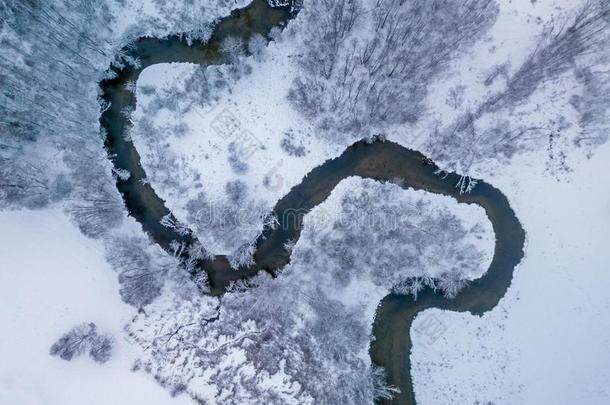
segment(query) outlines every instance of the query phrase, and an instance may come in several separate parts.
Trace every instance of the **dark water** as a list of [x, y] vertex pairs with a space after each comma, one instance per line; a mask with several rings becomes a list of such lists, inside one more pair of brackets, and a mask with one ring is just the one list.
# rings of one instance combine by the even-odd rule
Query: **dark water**
[[[218, 256], [213, 260], [199, 260], [198, 269], [208, 273], [213, 294], [222, 294], [230, 281], [248, 277], [262, 270], [274, 273], [289, 263], [291, 254], [283, 248], [286, 242], [298, 239], [304, 215], [327, 198], [340, 180], [353, 175], [385, 182], [399, 182], [403, 188], [420, 189], [453, 197], [460, 203], [477, 204], [485, 209], [496, 235], [495, 254], [489, 270], [481, 279], [475, 281], [454, 300], [447, 300], [430, 290], [423, 291], [416, 302], [409, 297], [389, 295], [380, 304], [373, 327], [375, 339], [370, 349], [373, 362], [384, 367], [388, 374], [388, 382], [400, 388], [402, 393], [393, 400], [382, 403], [415, 404], [410, 375], [410, 325], [415, 315], [423, 309], [434, 307], [457, 311], [468, 311], [479, 315], [495, 307], [510, 285], [514, 268], [522, 258], [525, 234], [502, 192], [481, 181], [471, 194], [461, 194], [455, 186], [460, 177], [455, 173], [442, 178], [435, 174], [435, 164], [424, 164], [425, 156], [391, 142], [376, 141], [372, 143], [358, 142], [346, 149], [340, 156], [317, 167], [276, 204], [273, 211], [281, 223], [278, 227], [265, 229], [258, 241], [254, 257], [256, 265], [236, 270], [231, 269], [225, 256]], [[272, 27], [284, 25], [292, 16], [287, 9], [273, 9], [262, 0], [255, 0], [251, 5], [219, 21], [209, 42], [194, 41], [190, 46], [178, 35], [163, 39], [141, 38], [128, 52], [141, 58], [140, 69], [115, 69], [118, 78], [100, 83], [104, 98], [112, 106], [101, 114], [100, 124], [107, 130], [106, 148], [115, 168], [127, 170], [132, 174], [128, 180], [117, 180], [117, 186], [122, 195], [129, 213], [139, 222], [150, 237], [164, 249], [168, 249], [171, 241], [179, 241], [189, 245], [196, 241], [193, 235], [182, 235], [160, 224], [160, 220], [170, 212], [151, 186], [141, 181], [147, 178], [133, 143], [123, 138], [129, 123], [121, 112], [124, 107], [135, 108], [135, 96], [125, 90], [125, 83], [136, 80], [143, 69], [156, 63], [177, 62], [189, 62], [207, 65], [226, 63], [226, 59], [218, 52], [220, 41], [228, 36], [237, 36], [246, 40], [254, 33], [266, 35]]]

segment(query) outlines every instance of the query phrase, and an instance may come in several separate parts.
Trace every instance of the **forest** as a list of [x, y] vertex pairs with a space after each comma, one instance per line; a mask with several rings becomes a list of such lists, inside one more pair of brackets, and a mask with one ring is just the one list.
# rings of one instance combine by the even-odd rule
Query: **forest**
[[[446, 89], [450, 119], [435, 117], [431, 88], [446, 78], [473, 49], [487, 40], [502, 8], [498, 0], [305, 0], [299, 13], [283, 30], [274, 30], [268, 38], [258, 35], [245, 42], [229, 37], [218, 51], [230, 58], [227, 66], [195, 67], [182, 78], [184, 86], [171, 92], [131, 83], [126, 87], [147, 103], [137, 111], [123, 111], [134, 127], [129, 135], [153, 144], [144, 159], [157, 164], [145, 167], [154, 187], [166, 187], [185, 200], [179, 221], [162, 225], [185, 229], [186, 224], [201, 243], [189, 247], [193, 261], [185, 263], [177, 242], [167, 251], [156, 245], [128, 213], [115, 181], [131, 174], [113, 169], [108, 157], [99, 114], [109, 107], [101, 98], [100, 82], [116, 74], [110, 67], [135, 67], [140, 61], [123, 51], [138, 38], [181, 34], [186, 42], [209, 39], [216, 20], [247, 3], [236, 0], [151, 1], [146, 13], [122, 0], [57, 0], [51, 2], [0, 0], [0, 210], [61, 208], [85, 236], [103, 241], [106, 259], [116, 272], [122, 301], [134, 307], [134, 319], [125, 326], [126, 338], [143, 353], [133, 369], [146, 371], [175, 395], [185, 393], [202, 403], [211, 399], [220, 403], [371, 403], [377, 398], [390, 398], [397, 389], [385, 383], [384, 370], [372, 365], [368, 352], [376, 304], [388, 293], [416, 296], [427, 287], [450, 299], [486, 271], [493, 251], [493, 233], [483, 212], [474, 207], [457, 208], [454, 201], [384, 183], [354, 178], [345, 179], [324, 203], [306, 216], [300, 241], [291, 241], [292, 262], [274, 278], [261, 271], [255, 278], [234, 283], [222, 297], [210, 297], [205, 272], [196, 272], [196, 261], [227, 253], [234, 268], [253, 263], [254, 242], [274, 221], [270, 203], [261, 190], [273, 190], [268, 175], [254, 186], [248, 179], [275, 166], [290, 171], [294, 162], [314, 168], [313, 137], [328, 155], [358, 139], [398, 139], [404, 146], [421, 149], [440, 166], [439, 176], [455, 170], [466, 175], [458, 186], [468, 193], [486, 166], [499, 171], [520, 155], [544, 150], [551, 178], [569, 178], [571, 155], [591, 155], [608, 140], [610, 113], [610, 0], [584, 0], [577, 10], [545, 26], [522, 62], [494, 60], [480, 84], [487, 90], [474, 104], [466, 102], [467, 82]], [[244, 150], [244, 138], [222, 139], [206, 153], [223, 155], [222, 191], [205, 190], [200, 174], [183, 168], [184, 159], [167, 146], [192, 131], [187, 122], [165, 122], [168, 113], [180, 115], [214, 107], [260, 69], [266, 69], [286, 46], [290, 46], [290, 75], [277, 75], [277, 81], [289, 81], [283, 99], [300, 118], [312, 124], [312, 132], [293, 128], [275, 135], [280, 163], [249, 158], [254, 151], [272, 147], [257, 140], [268, 134], [252, 133], [251, 150]], [[51, 355], [68, 360], [87, 353], [97, 364], [110, 361], [114, 339], [86, 321], [49, 344]], [[274, 7], [285, 3], [269, 0]], [[265, 93], [257, 101], [265, 105]]]

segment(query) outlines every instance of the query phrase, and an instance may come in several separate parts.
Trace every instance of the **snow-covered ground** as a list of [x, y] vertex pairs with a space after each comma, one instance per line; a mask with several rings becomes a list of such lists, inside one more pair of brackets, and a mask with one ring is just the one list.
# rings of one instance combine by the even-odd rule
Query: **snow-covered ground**
[[[525, 258], [515, 272], [512, 286], [496, 309], [482, 317], [432, 310], [422, 313], [414, 323], [413, 328], [432, 314], [448, 328], [445, 334], [432, 344], [413, 331], [412, 372], [417, 401], [424, 404], [506, 404], [575, 403], [600, 404], [610, 403], [610, 390], [606, 387], [610, 377], [608, 346], [610, 342], [609, 296], [604, 290], [610, 279], [610, 256], [607, 230], [610, 225], [610, 177], [607, 173], [610, 159], [610, 145], [606, 144], [595, 151], [591, 159], [572, 145], [567, 159], [568, 169], [559, 162], [550, 160], [548, 152], [540, 151], [518, 156], [507, 165], [479, 162], [472, 167], [475, 174], [497, 187], [507, 196], [527, 234]], [[448, 123], [459, 114], [443, 102], [450, 88], [466, 83], [464, 102], [458, 110], [472, 109], [494, 89], [476, 85], [484, 80], [493, 61], [500, 64], [510, 60], [509, 71], [516, 69], [537, 40], [545, 24], [558, 22], [580, 4], [560, 0], [539, 2], [514, 1], [500, 3], [499, 17], [487, 40], [476, 45], [469, 56], [457, 62], [452, 73], [438, 82], [430, 95], [431, 117]], [[569, 135], [578, 131], [577, 119], [568, 101], [573, 79], [569, 73], [557, 81], [538, 90], [525, 107], [511, 112], [513, 120], [544, 126], [558, 118], [570, 123], [565, 130]], [[423, 142], [429, 123], [423, 123], [420, 138]]]
[[[609, 388], [610, 300], [605, 290], [610, 280], [607, 230], [610, 226], [610, 180], [607, 174], [610, 145], [603, 146], [589, 159], [576, 153], [568, 159], [572, 172], [555, 172], [545, 150], [515, 157], [508, 166], [485, 161], [473, 166], [473, 173], [505, 192], [528, 235], [525, 260], [515, 272], [514, 284], [496, 309], [481, 318], [431, 309], [419, 317], [414, 326], [432, 312], [447, 328], [446, 334], [431, 344], [413, 333], [413, 380], [418, 401], [424, 404], [477, 403], [512, 404], [566, 403], [610, 404]], [[121, 302], [116, 275], [105, 261], [103, 244], [83, 237], [64, 214], [55, 210], [0, 212], [0, 320], [3, 330], [0, 354], [0, 404], [130, 403], [191, 403], [183, 396], [173, 399], [146, 374], [129, 372], [135, 359], [149, 359], [138, 351], [138, 343], [144, 346], [182, 325], [176, 306], [189, 322], [206, 316], [165, 294], [134, 322], [135, 310]], [[285, 99], [296, 69], [296, 50], [290, 40], [271, 43], [262, 62], [252, 64], [253, 72], [220, 92], [210, 107], [194, 103], [187, 108], [163, 109], [153, 118], [154, 137], [141, 125], [157, 95], [166, 100], [197, 68], [188, 64], [164, 64], [145, 69], [137, 87], [138, 105], [132, 135], [154, 188], [180, 220], [188, 222], [187, 203], [203, 189], [210, 201], [224, 199], [226, 182], [241, 180], [248, 186], [248, 195], [268, 209], [315, 166], [341, 152], [347, 144], [329, 144], [317, 137], [312, 127]], [[511, 60], [506, 72], [513, 73], [528, 54], [545, 24], [555, 21], [575, 5], [571, 0], [545, 1], [516, 0], [501, 3], [498, 21], [485, 40], [479, 42], [434, 85], [428, 98], [429, 114], [414, 128], [398, 128], [387, 136], [409, 147], [424, 150], [433, 120], [446, 125], [502, 87], [503, 80], [482, 87], [490, 66]], [[180, 14], [189, 14], [189, 6], [174, 8], [161, 2], [126, 2], [115, 24], [120, 33], [165, 33], [196, 28], [191, 23], [211, 20], [245, 1], [216, 2], [200, 15], [181, 20]], [[100, 366], [84, 356], [69, 363], [48, 355], [49, 346], [62, 334], [79, 322], [93, 322], [116, 338], [114, 355], [108, 363]], [[571, 77], [540, 90], [527, 105], [536, 108], [518, 116], [534, 125], [554, 119], [535, 110], [561, 115], [575, 128], [577, 120], [567, 98]], [[334, 292], [343, 305], [357, 310], [369, 323], [377, 302], [387, 290], [370, 282], [369, 274], [352, 281], [348, 288], [330, 289], [337, 280], [327, 280], [328, 295]], [[295, 387], [282, 369], [259, 386], [272, 385], [290, 398]], [[449, 202], [446, 206], [469, 224], [481, 220], [481, 213], [471, 207], [456, 207]], [[292, 130], [297, 146], [304, 146], [305, 156], [288, 155], [280, 143]], [[467, 83], [460, 108], [450, 108], [445, 101], [450, 89]], [[243, 173], [230, 169], [231, 143], [237, 143], [238, 157], [249, 167]], [[337, 194], [305, 220], [313, 221], [320, 211], [338, 212], [340, 199]], [[245, 356], [240, 348], [234, 348], [221, 366], [230, 371]], [[168, 366], [170, 383], [183, 380], [182, 370], [157, 362], [161, 375]], [[207, 382], [213, 373], [194, 366], [188, 370]], [[210, 386], [200, 385], [195, 391], [204, 398], [216, 392]], [[317, 282], [315, 270], [299, 279], [304, 283]], [[126, 323], [137, 336], [124, 340]], [[226, 337], [204, 336], [212, 346]], [[204, 307], [212, 312], [217, 301], [209, 298]], [[147, 21], [142, 32], [133, 21]], [[349, 194], [344, 182], [336, 193]], [[168, 159], [173, 162], [173, 170], [164, 172]], [[352, 191], [362, 186], [351, 178]], [[488, 253], [490, 237], [481, 248]], [[256, 374], [254, 368], [246, 364], [247, 373]], [[190, 101], [182, 98], [179, 103], [184, 108]], [[363, 345], [362, 361], [369, 361]], [[222, 248], [213, 253], [230, 253]]]
[[136, 38], [140, 36], [156, 36], [186, 32], [198, 34], [204, 34], [209, 32], [209, 24], [218, 18], [228, 15], [233, 9], [246, 7], [250, 0], [198, 0], [182, 2], [175, 2], [140, 0], [121, 0], [110, 9], [115, 19], [114, 23], [114, 31], [128, 38]]
[[426, 404], [475, 403], [514, 404], [559, 404], [582, 403], [600, 405], [610, 403], [610, 367], [610, 353], [607, 349], [610, 343], [610, 297], [606, 291], [610, 281], [610, 251], [608, 247], [608, 230], [610, 226], [610, 177], [607, 172], [610, 159], [610, 145], [605, 145], [590, 159], [574, 164], [570, 181], [557, 182], [549, 179], [536, 156], [524, 156], [489, 180], [507, 195], [526, 231], [528, 239], [525, 258], [515, 272], [513, 284], [497, 308], [482, 318], [430, 309], [447, 327], [447, 333], [430, 346], [416, 334], [412, 334], [414, 345], [412, 354], [413, 374], [418, 402]]
[[[316, 207], [307, 215], [303, 232], [293, 251], [292, 261], [274, 280], [262, 273], [249, 286], [225, 294], [221, 299], [185, 294], [182, 289], [167, 290], [166, 294], [149, 305], [127, 327], [131, 342], [145, 349], [139, 364], [170, 390], [181, 387], [190, 395], [206, 403], [236, 404], [261, 402], [306, 404], [315, 403], [373, 403], [369, 346], [373, 319], [379, 302], [400, 282], [410, 278], [430, 276], [441, 280], [443, 272], [465, 270], [460, 277], [477, 279], [488, 267], [492, 257], [494, 242], [493, 232], [482, 208], [472, 205], [458, 205], [452, 198], [351, 177], [339, 183], [327, 200]], [[276, 382], [269, 386], [269, 378]]]
[[[413, 375], [418, 400], [425, 404], [492, 402], [499, 404], [573, 403], [604, 404], [610, 399], [607, 389], [610, 334], [607, 327], [610, 302], [605, 290], [610, 280], [607, 271], [610, 255], [607, 249], [607, 230], [610, 225], [610, 191], [605, 171], [610, 154], [610, 145], [605, 145], [594, 157], [575, 166], [571, 182], [551, 182], [533, 156], [526, 156], [494, 177], [492, 182], [506, 193], [528, 233], [527, 257], [515, 273], [515, 280], [506, 297], [494, 311], [481, 318], [430, 309], [448, 327], [444, 336], [431, 345], [414, 334]], [[105, 263], [101, 244], [84, 238], [59, 211], [1, 212], [0, 275], [0, 295], [3, 301], [0, 318], [5, 332], [0, 352], [3, 361], [0, 370], [0, 398], [3, 403], [49, 404], [94, 403], [94, 398], [117, 403], [190, 403], [181, 397], [173, 399], [151, 379], [139, 373], [128, 372], [134, 357], [133, 349], [121, 339], [121, 328], [135, 312], [120, 301], [115, 273]], [[110, 362], [101, 366], [84, 357], [68, 363], [48, 355], [49, 345], [74, 324], [84, 321], [95, 321], [101, 329], [112, 333], [117, 340], [116, 351]]]
[[[144, 70], [138, 81], [137, 104], [131, 136], [139, 152], [149, 179], [158, 194], [177, 217], [189, 225], [187, 203], [203, 191], [208, 201], [212, 203], [226, 199], [225, 186], [230, 181], [240, 180], [246, 184], [249, 196], [268, 210], [312, 169], [328, 159], [337, 156], [348, 145], [328, 144], [316, 137], [310, 124], [286, 102], [286, 95], [296, 68], [290, 57], [295, 48], [288, 42], [271, 42], [265, 52], [267, 58], [261, 63], [255, 63], [251, 74], [231, 85], [230, 91], [226, 89], [217, 92], [218, 99], [209, 106], [187, 93], [179, 99], [180, 107], [172, 111], [166, 108], [156, 109], [156, 104], [167, 95], [184, 91], [186, 82], [196, 69], [195, 65], [178, 63], [154, 65]], [[282, 149], [281, 141], [291, 131], [305, 151], [305, 156], [291, 156]], [[237, 156], [247, 167], [243, 173], [232, 170], [229, 163], [232, 143], [235, 147]], [[216, 242], [216, 254], [229, 254], [232, 250]], [[262, 226], [261, 222], [250, 232], [253, 238]], [[177, 124], [183, 126], [180, 136], [174, 136]], [[142, 123], [152, 118], [152, 131]], [[172, 162], [173, 168], [168, 172], [168, 161]], [[200, 235], [202, 241], [214, 242]], [[154, 93], [142, 90], [154, 89]], [[153, 108], [157, 113], [151, 114]]]
[[[495, 310], [481, 318], [430, 309], [449, 328], [444, 337], [430, 345], [415, 333], [412, 361], [417, 398], [423, 404], [466, 403], [572, 403], [578, 401], [595, 404], [608, 403], [610, 395], [603, 383], [610, 377], [606, 364], [610, 358], [604, 349], [610, 341], [607, 312], [610, 302], [603, 290], [610, 276], [604, 271], [610, 261], [610, 253], [603, 249], [608, 240], [604, 232], [610, 223], [610, 191], [604, 170], [610, 157], [610, 148], [606, 145], [589, 160], [577, 153], [570, 158], [571, 173], [556, 173], [544, 151], [523, 155], [500, 169], [484, 162], [475, 166], [472, 171], [506, 193], [528, 235], [526, 257], [515, 273], [515, 280], [507, 296]], [[309, 154], [305, 158], [291, 157], [281, 150], [279, 142], [284, 132], [298, 129], [310, 136], [312, 130], [295, 111], [287, 107], [285, 99], [294, 65], [291, 61], [291, 44], [271, 43], [264, 63], [254, 65], [253, 73], [223, 94], [213, 108], [197, 108], [185, 115], [161, 115], [156, 125], [182, 120], [189, 128], [181, 138], [168, 138], [167, 150], [178, 155], [179, 167], [202, 184], [202, 188], [213, 196], [222, 194], [225, 182], [241, 177], [269, 207], [310, 169], [342, 149], [343, 145], [325, 146], [318, 143], [315, 136], [306, 137]], [[415, 131], [399, 127], [389, 138], [411, 147], [424, 148], [433, 119], [448, 124], [462, 112], [473, 108], [503, 85], [501, 80], [488, 87], [482, 85], [494, 61], [499, 65], [508, 61], [507, 74], [514, 72], [534, 46], [544, 27], [568, 14], [578, 4], [564, 1], [531, 2], [522, 0], [501, 3], [498, 21], [485, 40], [480, 42], [433, 86], [428, 101], [431, 112]], [[261, 144], [248, 157], [249, 171], [241, 176], [231, 172], [227, 164], [230, 138], [219, 134], [212, 124], [224, 115], [236, 118], [243, 131], [249, 131]], [[560, 114], [572, 124], [576, 122], [565, 95], [555, 96], [556, 86], [539, 89], [530, 103], [537, 111], [521, 113], [520, 118], [536, 124], [556, 118], [539, 113]], [[162, 65], [146, 70], [138, 84], [161, 88], [181, 85], [185, 74], [170, 73], [193, 69], [187, 65]], [[180, 217], [185, 218], [183, 191], [158, 184], [157, 190]], [[137, 120], [134, 137], [154, 185], [156, 163], [145, 138], [139, 136]], [[448, 90], [465, 83], [464, 103], [454, 110], [446, 104]], [[263, 187], [263, 178], [270, 173], [280, 176], [279, 187]], [[152, 99], [139, 94], [137, 117]], [[569, 88], [570, 77], [563, 86]]]
[[[102, 243], [85, 238], [60, 210], [28, 211], [0, 212], [0, 324], [2, 328], [0, 351], [0, 403], [7, 405], [132, 404], [184, 404], [192, 403], [184, 398], [173, 398], [151, 378], [143, 374], [130, 371], [136, 352], [124, 339], [123, 327], [137, 311], [120, 300], [116, 274], [105, 261]], [[60, 336], [81, 322], [95, 322], [101, 332], [111, 333], [115, 340], [113, 356], [106, 364], [99, 365], [86, 356], [67, 362], [49, 355], [49, 348]]]

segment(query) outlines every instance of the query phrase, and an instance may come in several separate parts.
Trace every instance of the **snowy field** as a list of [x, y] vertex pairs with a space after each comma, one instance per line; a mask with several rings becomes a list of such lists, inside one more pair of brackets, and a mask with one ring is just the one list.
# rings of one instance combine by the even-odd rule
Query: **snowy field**
[[412, 364], [417, 399], [425, 404], [471, 403], [476, 399], [483, 403], [506, 404], [579, 403], [600, 405], [610, 403], [610, 391], [607, 383], [610, 379], [610, 354], [607, 349], [610, 342], [610, 297], [605, 289], [610, 281], [610, 252], [608, 248], [608, 230], [610, 226], [610, 178], [607, 172], [610, 155], [610, 145], [604, 145], [593, 158], [575, 164], [570, 182], [550, 182], [533, 156], [526, 156], [493, 177], [492, 182], [506, 193], [526, 231], [528, 239], [525, 258], [515, 272], [513, 283], [506, 296], [494, 310], [481, 318], [460, 314], [431, 310], [448, 328], [444, 336], [431, 345], [426, 344], [417, 334], [413, 334]]
[[[511, 404], [568, 403], [606, 404], [610, 399], [607, 386], [610, 336], [607, 326], [610, 301], [605, 290], [610, 280], [607, 272], [610, 254], [607, 248], [607, 230], [610, 225], [610, 191], [604, 170], [610, 155], [608, 144], [596, 156], [575, 166], [572, 182], [551, 182], [532, 165], [529, 157], [494, 178], [494, 183], [507, 194], [528, 234], [526, 257], [515, 273], [513, 285], [498, 307], [482, 318], [430, 309], [448, 328], [443, 337], [432, 344], [418, 340], [421, 335], [413, 334], [414, 345], [412, 363], [417, 398], [422, 404], [479, 403]], [[55, 210], [1, 212], [0, 270], [0, 295], [3, 301], [0, 317], [4, 331], [0, 354], [3, 360], [0, 370], [0, 402], [10, 404], [139, 403], [169, 404], [190, 403], [185, 397], [173, 398], [146, 375], [130, 372], [131, 362], [137, 355], [134, 348], [122, 340], [122, 327], [134, 314], [135, 310], [120, 301], [115, 273], [105, 262], [101, 245], [81, 235], [63, 214]], [[116, 353], [108, 364], [99, 365], [84, 357], [68, 363], [48, 355], [49, 345], [74, 324], [90, 320], [117, 338]]]
[[[529, 236], [525, 260], [515, 272], [514, 284], [498, 308], [482, 318], [431, 310], [448, 328], [446, 334], [431, 346], [418, 340], [420, 335], [414, 334], [413, 375], [418, 401], [425, 404], [478, 403], [512, 404], [563, 403], [581, 402], [599, 404], [610, 401], [609, 393], [604, 385], [610, 376], [604, 366], [610, 358], [604, 349], [610, 341], [607, 313], [610, 301], [603, 290], [608, 278], [604, 271], [610, 262], [610, 255], [604, 248], [608, 238], [604, 232], [610, 224], [610, 190], [605, 172], [610, 154], [610, 148], [606, 145], [590, 160], [577, 156], [571, 164], [572, 172], [558, 182], [559, 173], [545, 165], [546, 155], [533, 153], [521, 156], [500, 170], [485, 164], [474, 167], [473, 172], [505, 192]], [[185, 115], [159, 114], [155, 124], [184, 121], [188, 129], [183, 137], [169, 139], [163, 150], [178, 155], [180, 172], [194, 172], [206, 191], [221, 194], [224, 183], [238, 177], [227, 169], [227, 146], [232, 140], [222, 136], [214, 127], [214, 121], [226, 113], [232, 116], [261, 143], [249, 157], [250, 171], [243, 177], [255, 194], [270, 206], [310, 169], [340, 150], [342, 145], [332, 148], [318, 143], [311, 126], [283, 102], [293, 69], [291, 44], [279, 42], [270, 45], [263, 63], [255, 65], [253, 73], [228, 92], [221, 93], [220, 101], [211, 108], [196, 109]], [[389, 134], [390, 139], [424, 150], [431, 121], [451, 122], [464, 109], [472, 108], [498, 89], [497, 84], [487, 88], [481, 84], [489, 71], [490, 62], [510, 60], [509, 73], [519, 67], [545, 26], [569, 13], [576, 5], [569, 2], [538, 2], [533, 6], [522, 1], [501, 4], [498, 20], [484, 41], [478, 44], [432, 87], [428, 102], [435, 106], [428, 117], [415, 128], [399, 128]], [[146, 70], [138, 85], [166, 89], [179, 86], [192, 67], [185, 65], [161, 65]], [[304, 158], [288, 156], [280, 149], [279, 139], [289, 130], [306, 133], [308, 155]], [[184, 191], [158, 184], [157, 189], [175, 212], [184, 216]], [[542, 89], [533, 97], [538, 106], [553, 103], [551, 110], [573, 118], [551, 90]], [[161, 166], [150, 151], [155, 147], [139, 136], [137, 121], [133, 132], [146, 168]], [[462, 110], [450, 108], [446, 102], [448, 89], [467, 82]], [[525, 110], [519, 118], [536, 124], [554, 118]], [[264, 177], [271, 172], [282, 179], [273, 189], [261, 187]], [[138, 94], [138, 114], [146, 110], [151, 98]], [[155, 172], [151, 169], [149, 173], [154, 184]], [[417, 137], [399, 135], [416, 132]]]
[[[187, 404], [192, 402], [184, 398], [171, 398], [169, 393], [144, 374], [129, 372], [135, 357], [134, 347], [124, 340], [123, 327], [135, 314], [136, 310], [122, 302], [119, 296], [116, 274], [105, 261], [102, 244], [84, 237], [70, 222], [69, 218], [58, 210], [0, 212], [0, 283], [2, 338], [0, 346], [0, 403], [8, 405], [131, 404]], [[111, 334], [115, 338], [114, 354], [108, 363], [101, 365], [84, 356], [69, 363], [49, 355], [49, 346], [71, 327], [82, 322], [95, 322], [100, 330]]]
[[[263, 62], [254, 64], [252, 73], [226, 88], [215, 91], [214, 97], [219, 97], [209, 105], [192, 93], [185, 91], [186, 81], [190, 80], [197, 67], [191, 64], [176, 63], [155, 65], [145, 69], [137, 83], [137, 103], [131, 137], [139, 152], [149, 180], [159, 195], [179, 220], [196, 229], [189, 219], [188, 202], [197, 200], [199, 193], [204, 192], [206, 202], [221, 209], [226, 200], [225, 187], [227, 183], [238, 180], [246, 185], [246, 204], [267, 211], [311, 170], [328, 159], [338, 156], [348, 144], [328, 144], [315, 137], [312, 126], [286, 102], [286, 94], [296, 67], [290, 57], [294, 50], [289, 42], [269, 43]], [[216, 254], [231, 254], [237, 247], [234, 241], [222, 243], [223, 235], [200, 235], [200, 239]], [[288, 133], [293, 133], [305, 155], [291, 155], [282, 150], [281, 143]], [[247, 238], [252, 240], [263, 226], [259, 219], [245, 229]], [[179, 94], [177, 109], [158, 108], [158, 104], [165, 105], [172, 94]], [[236, 155], [242, 168], [235, 168], [230, 162]]]
[[[463, 148], [478, 158], [469, 163], [442, 154], [430, 140], [435, 127], [447, 128], [509, 85], [509, 78], [518, 72], [547, 24], [561, 22], [578, 5], [571, 0], [517, 0], [500, 2], [496, 24], [431, 83], [425, 102], [427, 108], [416, 123], [392, 124], [381, 128], [387, 138], [430, 155], [443, 167], [458, 168], [499, 188], [508, 198], [528, 236], [524, 260], [515, 271], [512, 286], [497, 307], [482, 318], [432, 309], [418, 316], [413, 329], [431, 313], [447, 327], [445, 333], [431, 344], [414, 332], [411, 360], [416, 397], [420, 404], [610, 404], [610, 297], [606, 291], [610, 280], [610, 174], [610, 143], [599, 147], [592, 155], [574, 146], [580, 123], [573, 96], [582, 90], [575, 71], [567, 71], [545, 82], [518, 106], [490, 112], [472, 125], [481, 132], [513, 125], [543, 128], [540, 143], [532, 142], [534, 151], [497, 158], [486, 156], [487, 139]], [[187, 371], [194, 380], [188, 390], [215, 403], [229, 400], [233, 392], [216, 381], [226, 379], [245, 397], [258, 389], [276, 390], [286, 403], [293, 403], [300, 387], [281, 365], [275, 374], [260, 372], [246, 356], [253, 346], [229, 345], [228, 355], [210, 360], [216, 367], [202, 367], [192, 356], [176, 368], [174, 359], [193, 354], [180, 345], [185, 342], [222, 348], [228, 341], [262, 333], [273, 319], [257, 308], [252, 315], [265, 319], [243, 321], [239, 312], [249, 301], [238, 294], [227, 294], [220, 315], [243, 323], [218, 323], [202, 332], [198, 324], [216, 310], [217, 298], [181, 297], [177, 289], [165, 288], [161, 297], [141, 311], [122, 302], [116, 272], [107, 262], [108, 246], [84, 236], [65, 212], [67, 206], [51, 197], [51, 206], [40, 210], [0, 210], [0, 322], [3, 332], [0, 348], [0, 404], [193, 404], [186, 394], [173, 397], [147, 373], [129, 371], [135, 363], [147, 365], [170, 383], [182, 380]], [[299, 19], [255, 58], [240, 58], [237, 79], [225, 66], [208, 70], [214, 93], [192, 93], [190, 85], [200, 82], [202, 71], [192, 64], [161, 64], [145, 69], [135, 89], [138, 101], [131, 136], [139, 152], [150, 182], [178, 219], [196, 229], [190, 210], [200, 200], [224, 206], [233, 203], [243, 210], [268, 210], [312, 169], [371, 132], [331, 140], [320, 136], [319, 128], [286, 100], [306, 49], [296, 49], [305, 22]], [[299, 329], [312, 324], [313, 305], [305, 299], [298, 301], [291, 288], [302, 285], [306, 294], [322, 294], [319, 300], [335, 297], [344, 315], [361, 314], [356, 323], [369, 333], [376, 305], [397, 279], [380, 277], [365, 267], [342, 279], [340, 263], [321, 257], [318, 262], [298, 262], [312, 250], [331, 254], [328, 241], [340, 245], [342, 235], [333, 233], [333, 223], [347, 198], [375, 189], [389, 201], [428, 201], [431, 213], [446, 209], [470, 232], [478, 223], [482, 231], [465, 234], [460, 243], [477, 245], [479, 261], [466, 278], [478, 277], [489, 263], [494, 238], [481, 208], [457, 205], [452, 199], [418, 192], [378, 188], [353, 177], [340, 183], [332, 196], [305, 218], [304, 236], [294, 248], [296, 259], [283, 277], [265, 282], [257, 293], [295, 306], [294, 315], [282, 317], [294, 330], [275, 325], [288, 338], [298, 337]], [[174, 3], [129, 0], [112, 11], [115, 39], [186, 31], [210, 33], [205, 23], [249, 2], [241, 0]], [[68, 363], [49, 355], [49, 346], [68, 330], [80, 322], [95, 322], [100, 330], [114, 337], [113, 358], [100, 366], [85, 355]], [[213, 232], [197, 236], [214, 253], [230, 254], [259, 233], [263, 219], [256, 216], [233, 237]], [[141, 236], [140, 227], [131, 221], [103, 236], [120, 244], [120, 234]], [[453, 251], [431, 251], [446, 260], [421, 259], [440, 266], [424, 270], [436, 276], [451, 262]], [[354, 352], [364, 370], [369, 364], [367, 335]], [[389, 240], [359, 252], [360, 263], [397, 241]], [[565, 156], [543, 143], [562, 131]], [[94, 92], [88, 87], [92, 126], [97, 127], [98, 107]], [[173, 329], [177, 336], [167, 348], [147, 350], [164, 339]], [[227, 191], [227, 184], [239, 185], [242, 194], [233, 201]], [[243, 374], [259, 385], [240, 391]], [[91, 148], [103, 155], [102, 148], [95, 144]], [[367, 35], [357, 29], [354, 37]]]

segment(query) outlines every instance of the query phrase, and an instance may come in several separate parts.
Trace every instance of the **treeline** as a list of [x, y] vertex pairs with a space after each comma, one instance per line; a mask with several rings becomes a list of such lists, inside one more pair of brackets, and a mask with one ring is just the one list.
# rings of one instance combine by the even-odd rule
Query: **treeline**
[[[292, 263], [274, 278], [264, 273], [245, 281], [236, 282], [222, 298], [192, 296], [155, 301], [139, 314], [128, 328], [131, 339], [142, 347], [151, 348], [138, 364], [172, 392], [185, 392], [200, 402], [221, 403], [242, 403], [257, 402], [273, 404], [373, 403], [375, 398], [391, 396], [395, 391], [385, 383], [382, 370], [372, 367], [368, 351], [372, 318], [378, 300], [391, 291], [415, 295], [427, 285], [450, 297], [455, 296], [468, 280], [484, 272], [491, 253], [478, 243], [479, 238], [490, 237], [491, 229], [476, 221], [468, 224], [439, 199], [428, 198], [423, 192], [405, 191], [396, 186], [352, 178], [341, 183], [330, 198], [306, 217], [303, 233], [294, 248]], [[220, 393], [212, 399], [210, 392]], [[268, 385], [269, 378], [277, 383]]]
[[[428, 147], [433, 157], [447, 166], [462, 173], [469, 173], [473, 164], [490, 159], [508, 160], [518, 153], [546, 148], [550, 159], [559, 160], [575, 148], [593, 148], [607, 141], [609, 136], [610, 114], [609, 94], [610, 82], [610, 0], [586, 0], [575, 14], [547, 27], [543, 32], [536, 46], [517, 69], [510, 75], [505, 66], [500, 66], [505, 82], [503, 89], [493, 94], [472, 110], [464, 112], [456, 121], [445, 128], [431, 131]], [[555, 99], [545, 101], [544, 109], [528, 105], [542, 102], [536, 95], [546, 87], [556, 88]], [[572, 124], [563, 106], [568, 99], [579, 119]]]
[[307, 117], [315, 121], [322, 133], [331, 138], [372, 136], [390, 125], [416, 122], [422, 113], [429, 84], [451, 61], [457, 55], [478, 39], [494, 22], [498, 9], [493, 0], [441, 1], [413, 0], [409, 1], [311, 0], [299, 15], [300, 26], [296, 35], [301, 52], [299, 62], [301, 70], [294, 80], [289, 97], [294, 106]]

